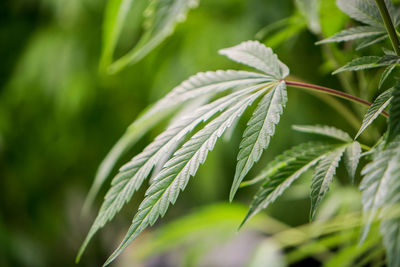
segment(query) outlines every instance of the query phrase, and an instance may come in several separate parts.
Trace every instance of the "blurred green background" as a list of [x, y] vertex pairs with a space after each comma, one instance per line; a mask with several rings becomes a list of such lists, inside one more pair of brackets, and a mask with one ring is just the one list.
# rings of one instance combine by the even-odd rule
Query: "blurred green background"
[[[362, 88], [353, 88], [358, 94], [369, 100], [375, 95], [368, 88], [376, 86], [377, 76], [367, 72], [356, 77], [345, 75], [342, 80], [329, 74], [333, 69], [354, 56], [352, 49], [340, 46], [345, 52], [339, 55], [337, 47], [330, 46], [331, 51], [313, 44], [321, 38], [333, 34], [349, 23], [347, 18], [336, 9], [333, 0], [324, 0], [321, 12], [322, 31], [312, 33], [307, 27], [307, 21], [296, 8], [293, 0], [202, 0], [199, 7], [190, 12], [186, 21], [178, 25], [174, 34], [141, 61], [115, 75], [107, 75], [99, 72], [102, 22], [106, 1], [86, 0], [2, 0], [0, 6], [0, 266], [74, 266], [75, 255], [93, 220], [106, 189], [103, 188], [90, 214], [81, 216], [81, 208], [97, 168], [106, 154], [141, 110], [160, 98], [186, 78], [200, 71], [243, 67], [218, 55], [217, 50], [251, 39], [265, 26], [291, 16], [294, 22], [257, 35], [268, 45], [272, 46], [282, 61], [290, 67], [293, 78], [341, 89], [344, 79], [351, 85], [355, 82], [364, 82]], [[175, 205], [171, 207], [166, 217], [150, 231], [203, 206], [213, 203], [227, 201], [229, 188], [233, 177], [238, 146], [246, 123], [242, 121], [229, 142], [220, 142]], [[291, 124], [325, 123], [355, 133], [359, 125], [345, 119], [326, 102], [296, 89], [289, 89], [289, 102], [271, 146], [251, 173], [251, 177], [277, 154], [294, 145], [315, 138], [292, 131]], [[144, 194], [142, 190], [112, 223], [99, 233], [89, 246], [79, 266], [100, 266], [127, 230], [138, 203]], [[271, 209], [270, 214], [286, 224], [293, 226], [308, 223], [308, 189], [300, 188], [302, 192], [292, 192], [293, 197], [279, 201]], [[117, 55], [125, 54], [137, 37], [129, 19], [118, 46]], [[164, 124], [152, 130], [119, 162], [119, 166], [137, 153], [163, 129]], [[242, 189], [236, 200], [248, 204], [253, 194], [254, 189]], [[346, 107], [355, 111], [355, 119], [361, 121], [361, 111], [341, 101]], [[374, 139], [374, 130], [363, 140], [370, 145]], [[135, 266], [126, 261], [117, 261], [122, 266]], [[229, 223], [235, 230], [240, 220]], [[238, 213], [244, 215], [245, 209], [240, 206]], [[150, 266], [175, 266], [170, 264], [153, 265], [146, 263]], [[378, 122], [377, 130], [384, 120]]]

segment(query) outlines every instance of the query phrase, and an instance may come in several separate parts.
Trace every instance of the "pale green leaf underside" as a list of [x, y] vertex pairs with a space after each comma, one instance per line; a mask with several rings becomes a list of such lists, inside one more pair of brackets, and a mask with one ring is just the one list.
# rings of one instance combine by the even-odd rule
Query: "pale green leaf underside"
[[260, 158], [263, 152], [268, 146], [271, 138], [275, 132], [275, 125], [278, 124], [279, 120], [287, 101], [286, 82], [281, 82], [267, 94], [263, 98], [258, 105], [247, 125], [248, 125], [244, 132], [242, 141], [240, 145], [240, 150], [237, 159], [238, 160], [235, 175], [230, 194], [230, 200], [231, 202], [241, 182], [252, 167]]
[[359, 142], [355, 141], [351, 143], [351, 144], [347, 146], [344, 156], [344, 160], [345, 166], [350, 177], [351, 183], [354, 184], [355, 176], [355, 175], [361, 155], [362, 150]]
[[116, 163], [123, 153], [125, 152], [133, 145], [150, 129], [173, 113], [176, 109], [180, 107], [186, 102], [207, 95], [212, 96], [216, 94], [232, 88], [236, 88], [242, 86], [250, 86], [270, 81], [270, 78], [261, 74], [243, 71], [226, 70], [228, 71], [219, 70], [214, 72], [211, 71], [197, 74], [191, 77], [172, 90], [172, 91], [139, 116], [129, 127], [126, 132], [114, 146], [102, 162], [99, 167], [85, 203], [85, 210], [87, 210], [91, 205], [99, 190], [111, 172]]
[[167, 210], [170, 203], [175, 203], [180, 191], [185, 188], [190, 177], [194, 176], [200, 164], [204, 163], [209, 151], [213, 149], [216, 141], [233, 122], [238, 117], [244, 112], [246, 108], [250, 105], [267, 90], [267, 87], [257, 92], [244, 97], [237, 103], [231, 106], [194, 135], [179, 149], [175, 152], [173, 156], [164, 166], [160, 173], [155, 177], [154, 181], [146, 192], [145, 198], [140, 205], [138, 211], [134, 217], [132, 224], [125, 237], [119, 246], [105, 263], [106, 266], [117, 257], [122, 251], [128, 245], [147, 227], [153, 225], [159, 216], [163, 216]]
[[269, 204], [276, 200], [293, 182], [314, 165], [326, 154], [338, 147], [337, 145], [333, 145], [317, 143], [307, 143], [295, 147], [285, 152], [268, 165], [266, 169], [257, 177], [257, 181], [264, 181], [264, 183], [255, 196], [252, 202], [248, 213], [242, 223], [243, 224], [249, 219], [263, 209], [267, 208]]
[[292, 128], [297, 131], [306, 133], [315, 134], [321, 135], [329, 137], [345, 142], [350, 142], [353, 140], [352, 139], [349, 135], [349, 134], [341, 130], [331, 126], [321, 125], [293, 125]]
[[333, 176], [334, 176], [340, 160], [347, 146], [342, 146], [331, 152], [327, 154], [319, 161], [312, 179], [311, 190], [311, 202], [310, 219], [314, 218], [316, 211], [321, 201], [328, 190], [330, 184], [333, 180]]
[[273, 53], [272, 49], [266, 47], [262, 44], [257, 41], [247, 41], [233, 47], [220, 50], [219, 53], [226, 56], [232, 60], [236, 61], [243, 64], [250, 66], [263, 72], [267, 75], [276, 80], [284, 79], [289, 73], [289, 69], [278, 59], [277, 55]]
[[198, 6], [198, 0], [169, 0], [163, 1], [151, 0], [145, 13], [147, 16], [144, 27], [144, 32], [135, 46], [126, 54], [110, 65], [109, 70], [112, 73], [119, 71], [128, 65], [139, 61], [169, 36], [172, 34], [177, 24], [185, 20], [189, 10]]
[[378, 96], [372, 104], [368, 109], [363, 119], [362, 125], [359, 130], [355, 137], [356, 140], [360, 134], [376, 119], [379, 115], [389, 104], [392, 98], [392, 90], [387, 90]]

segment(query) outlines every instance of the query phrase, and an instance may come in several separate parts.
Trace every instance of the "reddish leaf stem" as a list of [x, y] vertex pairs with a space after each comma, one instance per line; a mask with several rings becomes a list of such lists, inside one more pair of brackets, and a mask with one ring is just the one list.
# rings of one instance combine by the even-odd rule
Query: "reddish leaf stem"
[[[290, 81], [285, 81], [288, 87], [289, 86], [306, 89], [324, 93], [327, 94], [335, 96], [354, 102], [359, 103], [365, 106], [371, 106], [371, 103], [365, 100], [349, 94], [329, 88], [317, 85], [300, 82]], [[386, 117], [390, 116], [389, 115], [386, 111], [382, 111], [382, 115]]]

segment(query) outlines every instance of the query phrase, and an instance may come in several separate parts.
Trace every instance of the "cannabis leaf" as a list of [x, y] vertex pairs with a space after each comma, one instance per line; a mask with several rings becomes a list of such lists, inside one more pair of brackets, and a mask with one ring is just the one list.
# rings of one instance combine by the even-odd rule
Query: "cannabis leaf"
[[307, 143], [295, 147], [285, 152], [268, 165], [257, 180], [262, 180], [264, 183], [255, 196], [252, 202], [248, 213], [242, 223], [242, 225], [249, 219], [261, 210], [267, 208], [269, 204], [276, 200], [293, 182], [314, 165], [326, 154], [338, 148], [338, 145], [334, 145], [318, 143]]
[[241, 182], [256, 161], [257, 162], [260, 158], [264, 149], [268, 147], [270, 138], [275, 133], [275, 126], [279, 121], [281, 115], [286, 104], [287, 100], [286, 84], [282, 82], [268, 93], [260, 102], [257, 108], [248, 123], [248, 126], [243, 135], [243, 139], [240, 145], [240, 150], [238, 156], [238, 162], [236, 168], [236, 172], [230, 194], [230, 200], [231, 202]]
[[338, 0], [337, 3], [338, 6], [341, 10], [352, 18], [360, 22], [373, 26], [382, 26], [383, 22], [381, 16], [375, 3], [371, 0]]
[[400, 135], [400, 82], [398, 82], [394, 88], [393, 87], [391, 105], [389, 111], [388, 129], [387, 138], [387, 142], [391, 142], [396, 136]]
[[391, 89], [386, 91], [379, 95], [368, 109], [365, 115], [363, 120], [362, 125], [359, 130], [355, 137], [356, 140], [362, 132], [376, 119], [389, 104], [392, 98], [392, 91]]
[[205, 162], [208, 152], [212, 150], [217, 140], [227, 128], [231, 126], [232, 122], [244, 112], [246, 108], [250, 105], [261, 95], [265, 92], [266, 88], [261, 90], [242, 99], [237, 103], [233, 105], [199, 131], [179, 149], [175, 152], [173, 156], [164, 166], [160, 173], [154, 179], [154, 181], [146, 192], [146, 196], [140, 205], [139, 208], [125, 237], [119, 246], [104, 264], [107, 265], [117, 257], [122, 251], [127, 246], [147, 227], [153, 225], [159, 216], [163, 216], [166, 212], [170, 203], [174, 204], [180, 191], [186, 187], [190, 176], [194, 176], [200, 164]]
[[391, 65], [387, 67], [382, 74], [380, 79], [378, 88], [381, 89], [384, 83], [396, 67], [396, 65]]
[[[362, 41], [358, 46], [357, 49], [361, 49], [386, 39], [388, 35], [384, 26], [381, 16], [375, 3], [373, 0], [338, 0], [337, 4], [340, 9], [350, 17], [360, 22], [369, 25], [367, 26], [358, 26], [348, 29], [346, 29], [326, 39], [317, 42], [317, 44], [336, 42], [350, 41], [358, 39]], [[395, 26], [399, 25], [400, 18], [399, 13], [390, 0], [384, 0], [387, 6], [390, 14], [394, 21]]]
[[399, 237], [400, 225], [400, 220], [398, 215], [393, 216], [393, 209], [400, 204], [399, 194], [400, 184], [400, 135], [397, 135], [395, 139], [386, 145], [379, 146], [373, 153], [373, 160], [364, 168], [363, 173], [365, 176], [360, 187], [362, 194], [363, 207], [366, 219], [366, 224], [363, 231], [362, 240], [365, 240], [372, 222], [378, 213], [382, 219], [380, 228], [383, 236], [383, 242], [387, 250], [388, 260], [389, 266], [399, 266], [400, 262], [400, 241]]
[[355, 175], [361, 155], [362, 149], [360, 143], [356, 141], [355, 141], [346, 147], [346, 148], [344, 156], [345, 161], [345, 166], [350, 177], [352, 184], [354, 184], [355, 176]]
[[311, 190], [311, 204], [310, 219], [314, 218], [317, 208], [325, 194], [328, 191], [330, 183], [332, 182], [334, 176], [340, 160], [347, 146], [342, 146], [327, 154], [319, 161], [312, 179]]
[[346, 142], [351, 142], [352, 140], [348, 133], [334, 127], [323, 125], [293, 125], [292, 128], [297, 131], [307, 133], [309, 133], [321, 135], [337, 139], [338, 140]]
[[289, 74], [289, 70], [287, 66], [282, 63], [278, 58], [276, 54], [273, 53], [272, 49], [268, 48], [256, 41], [248, 41], [240, 44], [236, 46], [229, 48], [220, 50], [219, 53], [226, 56], [231, 59], [240, 63], [245, 64], [259, 70], [263, 72], [274, 80], [280, 80], [285, 78]]
[[186, 16], [190, 9], [197, 7], [199, 0], [168, 0], [164, 1], [150, 0], [144, 13], [146, 16], [143, 27], [143, 32], [139, 40], [133, 48], [125, 55], [113, 62], [112, 60], [116, 44], [127, 16], [128, 10], [132, 7], [133, 0], [110, 0], [107, 7], [103, 30], [104, 40], [104, 45], [102, 53], [102, 63], [103, 67], [108, 67], [109, 73], [114, 73], [119, 71], [128, 65], [139, 61], [169, 36], [172, 34], [177, 24], [185, 20]]
[[380, 67], [387, 65], [380, 62], [382, 58], [378, 56], [365, 56], [363, 57], [357, 58], [348, 63], [340, 68], [333, 72], [333, 74], [337, 74], [341, 72], [348, 71], [355, 71]]
[[326, 39], [320, 41], [315, 44], [321, 44], [335, 42], [339, 42], [348, 41], [365, 38], [372, 38], [374, 39], [379, 36], [384, 35], [386, 39], [387, 35], [385, 29], [380, 27], [368, 26], [358, 26], [348, 29], [346, 29]]
[[[129, 230], [121, 244], [104, 264], [108, 264], [147, 227], [153, 225], [159, 216], [163, 216], [167, 210], [170, 203], [175, 203], [180, 191], [184, 189], [190, 177], [195, 175], [198, 168], [206, 159], [208, 152], [212, 150], [218, 138], [242, 115], [246, 108], [259, 98], [264, 95], [249, 123], [249, 129], [254, 125], [256, 130], [256, 138], [251, 137], [249, 130], [244, 134], [246, 140], [250, 140], [254, 149], [246, 156], [246, 172], [250, 169], [253, 163], [259, 159], [263, 150], [269, 142], [264, 138], [272, 136], [274, 130], [287, 99], [286, 92], [286, 83], [282, 80], [289, 72], [288, 68], [283, 64], [271, 50], [257, 42], [250, 41], [231, 48], [225, 49], [220, 52], [235, 60], [249, 65], [265, 72], [264, 74], [241, 71], [221, 71], [200, 73], [190, 78], [174, 89], [137, 120], [133, 125], [149, 125], [144, 130], [136, 132], [131, 136], [128, 131], [129, 141], [135, 142], [146, 130], [189, 101], [195, 99], [210, 99], [224, 92], [225, 96], [217, 98], [210, 103], [201, 105], [193, 111], [184, 116], [180, 115], [172, 120], [169, 127], [139, 154], [121, 168], [119, 173], [114, 179], [97, 216], [78, 254], [78, 261], [88, 243], [95, 233], [114, 217], [153, 171], [153, 178]], [[127, 142], [120, 146], [117, 152], [110, 156], [110, 163], [105, 170], [109, 172], [117, 159], [131, 142]], [[180, 145], [187, 135], [199, 127], [203, 121], [205, 125], [180, 147]], [[95, 192], [103, 182], [107, 173], [94, 182]], [[160, 164], [164, 166], [160, 169], [156, 167]]]
[[200, 123], [207, 120], [220, 111], [225, 109], [239, 100], [248, 93], [259, 89], [261, 85], [256, 85], [250, 88], [245, 88], [217, 100], [209, 104], [199, 108], [189, 115], [174, 123], [165, 131], [156, 138], [154, 142], [147, 146], [144, 151], [136, 156], [129, 162], [120, 168], [120, 173], [113, 179], [111, 187], [107, 194], [97, 217], [90, 231], [81, 248], [81, 254], [90, 240], [98, 230], [114, 217], [117, 212], [120, 211], [124, 204], [130, 200], [134, 192], [139, 189], [143, 182], [148, 176], [155, 165], [173, 148], [191, 131]]
[[99, 166], [95, 179], [90, 189], [89, 193], [85, 202], [84, 209], [88, 209], [93, 201], [99, 190], [111, 172], [117, 161], [121, 156], [125, 152], [145, 134], [145, 133], [167, 117], [187, 102], [202, 96], [208, 95], [211, 97], [216, 94], [220, 93], [232, 88], [237, 88], [241, 86], [250, 86], [271, 81], [270, 77], [261, 74], [250, 72], [229, 70], [225, 71], [219, 70], [214, 72], [211, 71], [197, 74], [191, 77], [187, 80], [183, 82], [151, 107], [140, 115], [128, 128], [126, 132], [114, 146]]

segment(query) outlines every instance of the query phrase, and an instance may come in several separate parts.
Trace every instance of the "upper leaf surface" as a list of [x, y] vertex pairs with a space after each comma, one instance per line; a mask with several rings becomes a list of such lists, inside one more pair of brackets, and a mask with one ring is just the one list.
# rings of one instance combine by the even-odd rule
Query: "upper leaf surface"
[[383, 24], [383, 22], [378, 9], [374, 1], [370, 0], [338, 0], [337, 3], [338, 7], [345, 13], [352, 18], [360, 22], [374, 26], [379, 26]]
[[353, 143], [348, 146], [347, 146], [344, 159], [345, 161], [345, 166], [350, 177], [352, 184], [354, 184], [356, 170], [357, 170], [358, 165], [361, 155], [362, 150], [359, 142], [355, 141]]
[[231, 202], [241, 182], [253, 165], [253, 164], [259, 160], [264, 149], [268, 147], [270, 139], [275, 133], [275, 125], [278, 124], [279, 120], [287, 101], [286, 82], [281, 82], [267, 94], [264, 97], [260, 102], [253, 115], [249, 121], [248, 126], [244, 132], [242, 141], [240, 145], [240, 150], [237, 158], [238, 160], [234, 179], [230, 194]]
[[233, 47], [220, 50], [219, 53], [226, 56], [231, 59], [240, 63], [245, 64], [261, 71], [273, 79], [278, 80], [284, 79], [289, 73], [288, 67], [281, 62], [278, 58], [276, 54], [273, 53], [272, 49], [265, 46], [257, 41], [247, 41]]
[[267, 208], [269, 204], [276, 200], [291, 184], [305, 172], [313, 166], [327, 153], [328, 153], [338, 147], [337, 146], [318, 143], [307, 143], [295, 147], [285, 152], [279, 156], [271, 163], [267, 167], [257, 179], [259, 181], [265, 181], [262, 186], [256, 194], [250, 206], [249, 211], [242, 224], [261, 210]]

